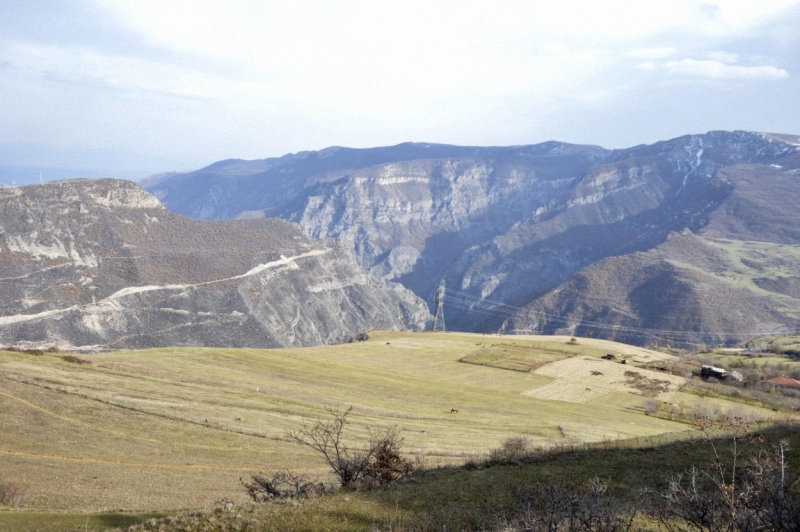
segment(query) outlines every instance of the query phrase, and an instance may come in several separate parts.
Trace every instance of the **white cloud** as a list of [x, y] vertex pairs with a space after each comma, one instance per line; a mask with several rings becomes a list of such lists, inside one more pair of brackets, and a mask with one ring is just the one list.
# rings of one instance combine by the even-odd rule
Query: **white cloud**
[[[767, 30], [799, 15], [800, 0], [560, 0], [436, 0], [291, 0], [169, 0], [70, 0], [80, 5], [88, 3], [112, 31], [60, 43], [32, 32], [23, 40], [0, 35], [0, 100], [13, 110], [24, 108], [12, 98], [27, 102], [26, 112], [0, 121], [0, 138], [35, 139], [53, 123], [53, 108], [63, 115], [59, 139], [78, 137], [97, 143], [115, 135], [139, 149], [144, 144], [211, 157], [256, 157], [335, 144], [362, 146], [416, 139], [460, 143], [531, 142], [531, 131], [538, 127], [544, 140], [558, 134], [550, 129], [563, 124], [564, 130], [602, 128], [583, 115], [598, 108], [654, 109], [637, 103], [661, 96], [653, 75], [632, 75], [632, 69], [714, 79], [775, 79], [789, 75], [779, 67], [740, 67], [735, 53], [707, 51], [736, 49], [748, 65], [793, 64], [796, 55], [793, 32], [783, 42]], [[747, 48], [753, 34], [772, 47]], [[568, 125], [564, 115], [581, 108], [581, 116]], [[129, 36], [129, 44], [118, 46], [117, 34]], [[760, 59], [751, 54], [766, 50], [771, 55]], [[689, 55], [702, 61], [677, 61]], [[42, 125], [29, 118], [39, 112]], [[685, 85], [689, 94], [697, 84]]]
[[9, 54], [13, 56], [15, 65], [34, 76], [40, 76], [53, 82], [119, 91], [157, 94], [164, 96], [200, 100], [211, 99], [222, 90], [213, 77], [189, 68], [146, 59], [116, 56], [80, 48], [70, 48], [47, 45], [14, 44], [7, 47]]
[[580, 63], [596, 61], [603, 52], [596, 50], [573, 50], [566, 44], [559, 42], [554, 42], [547, 45], [546, 49], [552, 54], [563, 60], [575, 63]]
[[728, 63], [729, 64], [738, 62], [739, 58], [739, 54], [719, 51], [716, 51], [709, 54], [710, 59], [724, 63]]
[[789, 77], [788, 71], [772, 66], [732, 66], [720, 61], [708, 60], [695, 60], [686, 58], [680, 61], [669, 61], [663, 66], [672, 74], [699, 78], [727, 80], [741, 79], [746, 80], [777, 80]]
[[641, 59], [658, 59], [668, 57], [674, 54], [674, 48], [668, 47], [657, 47], [655, 48], [645, 48], [631, 51], [625, 54], [626, 56]]

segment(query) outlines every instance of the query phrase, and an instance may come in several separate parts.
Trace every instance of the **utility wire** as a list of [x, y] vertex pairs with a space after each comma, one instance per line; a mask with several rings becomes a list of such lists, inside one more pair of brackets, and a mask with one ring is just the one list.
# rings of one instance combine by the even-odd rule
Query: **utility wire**
[[[589, 328], [619, 332], [627, 332], [651, 335], [661, 337], [668, 335], [677, 338], [695, 338], [699, 336], [713, 337], [717, 336], [740, 337], [744, 338], [772, 334], [768, 331], [746, 332], [717, 331], [692, 331], [659, 329], [629, 326], [615, 325], [589, 320], [578, 320], [542, 311], [533, 310], [481, 298], [467, 293], [445, 288], [446, 301], [460, 309], [494, 316], [502, 318], [509, 318], [521, 315], [536, 315], [567, 324], [578, 321], [576, 325]], [[491, 305], [491, 307], [478, 309], [474, 307], [478, 305]], [[779, 331], [772, 331], [773, 335]]]

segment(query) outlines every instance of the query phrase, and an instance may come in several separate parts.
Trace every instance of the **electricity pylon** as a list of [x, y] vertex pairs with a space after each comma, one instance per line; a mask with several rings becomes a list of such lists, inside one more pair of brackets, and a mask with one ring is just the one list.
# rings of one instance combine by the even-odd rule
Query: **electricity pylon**
[[440, 283], [435, 296], [434, 320], [432, 330], [435, 332], [439, 331], [441, 332], [445, 332], [445, 325], [443, 308], [445, 292], [445, 280], [441, 279]]

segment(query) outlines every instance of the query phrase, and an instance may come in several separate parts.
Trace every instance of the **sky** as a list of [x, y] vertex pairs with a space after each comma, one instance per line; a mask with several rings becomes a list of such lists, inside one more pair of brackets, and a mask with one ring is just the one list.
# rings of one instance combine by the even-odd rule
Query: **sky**
[[0, 0], [0, 180], [62, 177], [77, 172], [88, 177], [141, 177], [158, 172], [191, 170], [227, 158], [258, 159], [330, 146], [371, 147], [411, 141], [471, 145], [532, 144], [552, 140], [619, 148], [722, 128], [800, 134], [800, 0], [646, 0], [474, 1], [424, 0], [313, 1], [97, 0]]

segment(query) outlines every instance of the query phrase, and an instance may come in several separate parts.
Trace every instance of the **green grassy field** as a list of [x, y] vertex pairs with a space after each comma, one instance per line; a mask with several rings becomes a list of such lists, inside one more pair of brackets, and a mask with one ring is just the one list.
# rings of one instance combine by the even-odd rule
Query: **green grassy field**
[[757, 295], [773, 298], [782, 308], [787, 313], [796, 317], [800, 315], [796, 299], [788, 295], [766, 290], [758, 285], [758, 281], [773, 280], [796, 277], [800, 274], [800, 246], [779, 244], [768, 242], [748, 241], [705, 238], [706, 243], [723, 252], [727, 255], [727, 264], [723, 271], [719, 271], [714, 274], [736, 284], [747, 288]]
[[[369, 429], [399, 428], [405, 439], [405, 452], [424, 455], [429, 466], [454, 464], [498, 446], [511, 435], [525, 435], [542, 446], [675, 434], [688, 430], [685, 424], [644, 415], [643, 404], [648, 397], [732, 407], [729, 401], [685, 395], [677, 391], [681, 379], [638, 367], [670, 355], [601, 340], [579, 339], [579, 346], [566, 346], [567, 337], [494, 337], [476, 334], [391, 333], [375, 332], [367, 342], [301, 349], [156, 349], [81, 356], [92, 361], [91, 366], [62, 361], [58, 353], [39, 356], [0, 351], [0, 474], [29, 486], [29, 500], [23, 511], [0, 512], [0, 526], [36, 512], [116, 512], [135, 520], [134, 512], [208, 508], [223, 498], [246, 501], [238, 479], [253, 471], [288, 468], [327, 480], [327, 470], [319, 457], [285, 439], [285, 430], [297, 427], [302, 420], [322, 416], [326, 405], [353, 406], [351, 440], [364, 439]], [[560, 360], [525, 372], [459, 362], [491, 343], [525, 347], [526, 352], [561, 353]], [[631, 360], [628, 366], [598, 358], [608, 352]], [[564, 390], [564, 394], [536, 393], [547, 388]]]

